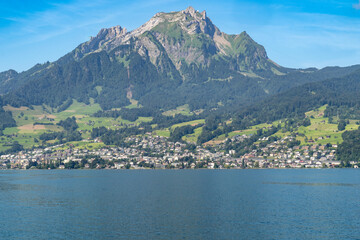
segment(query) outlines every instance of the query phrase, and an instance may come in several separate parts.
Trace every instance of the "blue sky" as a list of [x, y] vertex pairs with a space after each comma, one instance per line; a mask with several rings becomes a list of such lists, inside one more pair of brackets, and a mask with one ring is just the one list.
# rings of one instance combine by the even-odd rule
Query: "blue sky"
[[14, 0], [0, 2], [0, 71], [11, 69], [23, 71], [28, 69], [37, 63], [43, 63], [47, 61], [54, 61], [72, 50], [79, 44], [88, 40], [90, 36], [95, 36], [100, 29], [117, 25], [125, 27], [129, 30], [135, 29], [147, 21], [156, 13], [160, 11], [166, 12], [182, 10], [190, 5], [199, 11], [206, 10], [208, 15], [212, 20], [223, 32], [235, 34], [247, 31], [252, 38], [266, 48], [269, 57], [282, 66], [298, 68], [334, 66], [346, 66], [360, 63], [360, 0], [288, 0], [284, 1], [276, 0], [255, 0], [251, 1], [233, 0], [198, 0], [194, 1], [186, 0], [134, 0], [130, 1], [92, 0]]

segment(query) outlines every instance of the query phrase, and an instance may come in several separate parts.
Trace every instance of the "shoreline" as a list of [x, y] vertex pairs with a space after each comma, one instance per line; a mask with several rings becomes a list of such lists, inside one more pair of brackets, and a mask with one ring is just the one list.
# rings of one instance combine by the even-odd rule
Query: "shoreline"
[[189, 168], [185, 169], [168, 169], [154, 168], [156, 169], [149, 168], [127, 169], [86, 169], [82, 168], [74, 169], [58, 169], [60, 168], [52, 169], [0, 169], [0, 171], [65, 171], [73, 170], [92, 171], [90, 170], [97, 171], [110, 171], [108, 170], [117, 171], [147, 171], [151, 170], [158, 171], [188, 171], [186, 170], [193, 171], [197, 171], [195, 170], [203, 171], [207, 170], [212, 171], [219, 171], [224, 170], [229, 171], [234, 170], [232, 171], [239, 170], [320, 170], [341, 169], [356, 169], [358, 168], [350, 167], [343, 167], [341, 168], [234, 168], [228, 169], [224, 168], [220, 169], [219, 168], [215, 169], [205, 168], [197, 168], [193, 169]]

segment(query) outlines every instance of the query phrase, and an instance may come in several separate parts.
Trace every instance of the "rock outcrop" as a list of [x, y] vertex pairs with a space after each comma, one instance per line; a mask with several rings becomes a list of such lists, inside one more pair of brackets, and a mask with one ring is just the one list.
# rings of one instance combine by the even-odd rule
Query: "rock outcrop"
[[97, 36], [82, 44], [74, 51], [74, 58], [78, 60], [93, 52], [98, 52], [104, 50], [108, 52], [122, 45], [129, 45], [144, 58], [149, 58], [155, 66], [159, 62], [158, 57], [165, 54], [170, 58], [174, 65], [179, 70], [184, 63], [189, 64], [194, 63], [204, 65], [208, 65], [213, 57], [230, 57], [236, 59], [236, 64], [233, 68], [244, 72], [269, 69], [272, 63], [268, 58], [265, 49], [254, 41], [246, 32], [236, 35], [229, 35], [220, 31], [207, 16], [206, 11], [200, 12], [191, 7], [181, 11], [167, 13], [161, 12], [156, 14], [147, 22], [133, 31], [127, 32], [125, 28], [118, 26], [106, 29], [101, 29]]

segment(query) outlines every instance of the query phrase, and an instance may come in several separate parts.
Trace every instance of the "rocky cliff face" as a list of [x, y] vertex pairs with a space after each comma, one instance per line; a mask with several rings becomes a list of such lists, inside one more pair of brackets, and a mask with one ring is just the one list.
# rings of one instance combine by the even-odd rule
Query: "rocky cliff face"
[[284, 68], [276, 64], [269, 59], [263, 46], [259, 45], [245, 32], [233, 36], [220, 31], [207, 16], [205, 11], [200, 12], [190, 7], [182, 11], [166, 13], [158, 13], [142, 26], [130, 32], [119, 26], [103, 29], [95, 36], [55, 62], [36, 65], [32, 68], [21, 73], [11, 71], [0, 74], [0, 94], [6, 94], [3, 96], [4, 104], [15, 106], [48, 105], [55, 109], [61, 109], [73, 99], [87, 104], [94, 100], [105, 110], [124, 107], [130, 104], [130, 100], [137, 100], [145, 109], [170, 110], [188, 103], [191, 110], [211, 110], [222, 107], [229, 109], [240, 108], [295, 86], [328, 78], [347, 74], [355, 69], [338, 69], [334, 68], [322, 71], [314, 69], [302, 71]]
[[184, 63], [189, 65], [193, 63], [208, 66], [213, 58], [232, 58], [232, 63], [230, 67], [241, 72], [250, 72], [260, 70], [270, 70], [274, 65], [268, 58], [265, 49], [254, 41], [246, 32], [236, 35], [229, 35], [220, 31], [207, 16], [205, 11], [201, 12], [197, 11], [193, 7], [189, 7], [185, 10], [176, 12], [164, 13], [158, 13], [143, 25], [133, 31], [127, 32], [126, 29], [119, 26], [101, 30], [96, 37], [92, 37], [89, 41], [80, 45], [73, 53], [74, 59], [79, 60], [89, 54], [105, 50], [108, 52], [120, 46], [131, 45], [132, 50], [136, 51], [145, 59], [149, 58], [152, 63], [160, 69], [162, 67], [157, 65], [161, 60], [158, 58], [165, 55], [170, 58], [175, 67], [179, 70]]
[[157, 13], [147, 22], [135, 30], [129, 31], [120, 26], [100, 30], [98, 34], [55, 62], [38, 65], [14, 78], [7, 89], [8, 95], [6, 99], [8, 104], [20, 106], [25, 106], [47, 104], [55, 109], [71, 98], [86, 103], [90, 102], [90, 98], [94, 99], [104, 109], [119, 108], [130, 104], [129, 98], [137, 100], [144, 107], [160, 109], [172, 109], [188, 103], [191, 109], [211, 109], [220, 106], [241, 105], [258, 100], [276, 92], [283, 83], [270, 81], [276, 74], [280, 75], [287, 70], [275, 64], [268, 58], [264, 47], [258, 44], [245, 32], [235, 35], [230, 35], [220, 31], [207, 16], [206, 11], [200, 12], [191, 7], [181, 11], [166, 13]]

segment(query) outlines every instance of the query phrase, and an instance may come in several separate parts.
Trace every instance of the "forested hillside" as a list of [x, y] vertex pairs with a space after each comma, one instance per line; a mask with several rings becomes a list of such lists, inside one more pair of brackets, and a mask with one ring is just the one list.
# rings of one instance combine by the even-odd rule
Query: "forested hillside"
[[358, 130], [352, 131], [348, 131], [344, 132], [342, 136], [344, 140], [344, 141], [339, 147], [337, 151], [337, 155], [339, 160], [343, 161], [345, 165], [349, 165], [349, 162], [352, 161], [358, 162], [360, 158], [360, 129]]
[[12, 127], [16, 126], [16, 123], [12, 117], [12, 116], [11, 112], [5, 111], [4, 112], [3, 105], [3, 101], [1, 97], [0, 98], [0, 136], [3, 130], [8, 127]]
[[71, 52], [53, 63], [38, 64], [29, 70], [21, 73], [11, 71], [0, 73], [0, 94], [8, 93], [4, 97], [5, 103], [16, 107], [46, 104], [56, 111], [64, 110], [73, 99], [89, 105], [91, 98], [105, 110], [127, 106], [133, 101], [148, 109], [165, 111], [187, 104], [191, 110], [207, 110], [224, 108], [228, 111], [237, 110], [271, 96], [308, 82], [316, 82], [332, 77], [340, 77], [359, 69], [359, 66], [344, 68], [333, 67], [321, 69], [288, 69], [273, 63], [268, 57], [264, 47], [255, 42], [246, 32], [236, 35], [229, 35], [220, 31], [203, 12], [199, 13], [191, 7], [183, 11], [168, 13], [158, 13], [148, 22], [134, 31], [128, 32], [119, 26], [101, 30], [97, 36], [79, 46]]
[[[320, 122], [326, 123], [334, 132], [327, 132], [329, 141], [335, 143], [345, 130], [352, 130], [360, 116], [360, 66], [295, 69], [286, 68], [278, 65], [268, 58], [265, 48], [256, 42], [245, 32], [233, 36], [220, 31], [207, 16], [205, 11], [201, 13], [190, 7], [183, 11], [157, 14], [142, 26], [130, 32], [119, 26], [101, 30], [97, 35], [56, 61], [39, 64], [28, 70], [20, 73], [12, 70], [0, 73], [0, 130], [4, 130], [0, 145], [0, 149], [6, 150], [27, 148], [50, 146], [70, 142], [101, 141], [109, 145], [123, 145], [125, 138], [135, 135], [158, 134], [171, 140], [195, 143], [199, 145], [222, 139], [239, 131], [249, 130], [253, 136], [244, 142], [248, 147], [253, 146], [259, 138], [274, 137], [279, 132], [303, 135], [303, 139], [295, 141], [288, 146], [305, 142], [305, 128]], [[314, 123], [305, 113], [321, 108], [321, 115]], [[241, 143], [227, 146], [228, 151], [232, 147], [239, 152], [245, 146]], [[267, 123], [267, 129], [251, 129]], [[350, 137], [345, 133], [344, 139]]]
[[[250, 119], [254, 123], [270, 122], [275, 120], [287, 118], [303, 118], [305, 112], [315, 109], [327, 104], [328, 106], [325, 112], [325, 116], [335, 116], [339, 115], [351, 117], [352, 115], [354, 119], [359, 119], [358, 111], [360, 104], [360, 71], [356, 72], [341, 78], [336, 78], [313, 83], [309, 83], [289, 90], [283, 93], [274, 96], [253, 105], [238, 113], [236, 120], [239, 122]], [[341, 111], [337, 111], [337, 109], [342, 109]]]

